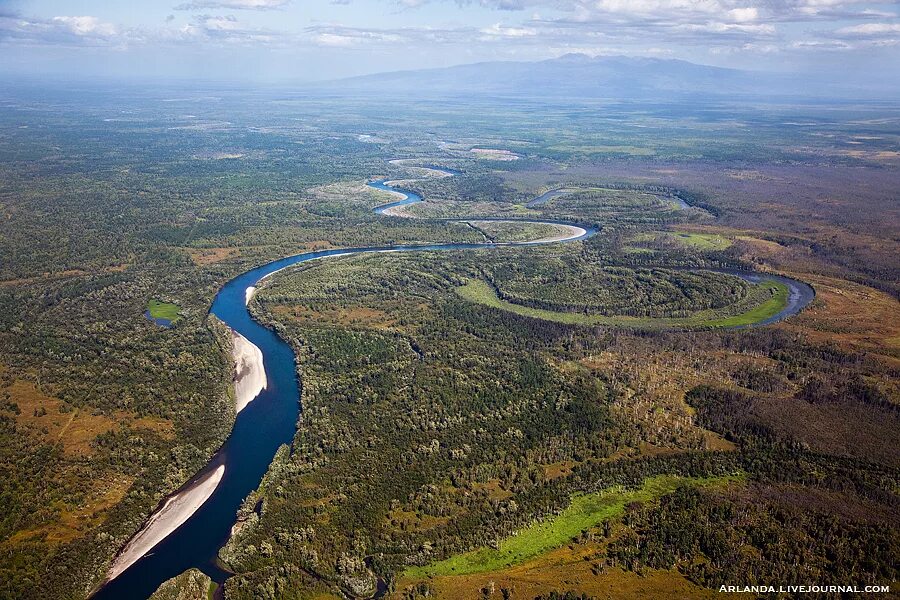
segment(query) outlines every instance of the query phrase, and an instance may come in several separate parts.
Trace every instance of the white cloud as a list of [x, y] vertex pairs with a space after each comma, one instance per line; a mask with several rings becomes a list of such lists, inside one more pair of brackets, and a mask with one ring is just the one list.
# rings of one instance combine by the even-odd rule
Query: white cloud
[[281, 8], [287, 6], [291, 0], [195, 0], [187, 3], [179, 4], [173, 8], [177, 10], [229, 9], [242, 10], [268, 10]]
[[89, 16], [57, 16], [52, 19], [53, 22], [59, 23], [66, 27], [73, 33], [80, 36], [89, 36], [94, 35], [107, 37], [116, 35], [117, 29], [114, 25], [100, 21], [97, 17]]
[[745, 7], [739, 8], [732, 9], [727, 13], [731, 21], [738, 22], [746, 22], [755, 21], [758, 19], [759, 15], [758, 9], [754, 7]]
[[537, 35], [537, 31], [535, 29], [527, 27], [508, 27], [502, 26], [499, 22], [489, 27], [483, 28], [479, 31], [487, 37], [514, 38], [528, 37]]
[[888, 35], [893, 35], [900, 34], [900, 23], [868, 23], [858, 25], [845, 27], [834, 31], [838, 36], [878, 37]]
[[306, 32], [312, 36], [308, 39], [315, 45], [338, 48], [353, 48], [376, 44], [395, 44], [407, 39], [400, 30], [370, 30], [339, 26], [324, 25], [307, 28]]
[[792, 43], [791, 48], [799, 50], [824, 51], [833, 50], [849, 50], [853, 47], [844, 42], [836, 40], [827, 41], [815, 40], [800, 40]]

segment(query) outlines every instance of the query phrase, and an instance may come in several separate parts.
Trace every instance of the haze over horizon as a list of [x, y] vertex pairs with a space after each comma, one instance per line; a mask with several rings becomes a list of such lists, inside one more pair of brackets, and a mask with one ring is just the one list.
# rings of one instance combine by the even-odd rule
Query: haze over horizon
[[571, 53], [683, 59], [695, 63], [734, 68], [788, 72], [835, 73], [850, 82], [900, 81], [900, 21], [897, 2], [870, 2], [863, 0], [640, 0], [632, 3], [619, 0], [486, 0], [463, 2], [436, 0], [363, 1], [359, 0], [176, 0], [126, 5], [89, 0], [0, 0], [0, 75], [63, 76], [74, 78], [112, 77], [137, 79], [192, 78], [277, 82], [326, 80], [389, 71], [432, 68], [486, 61], [526, 61], [548, 59]]

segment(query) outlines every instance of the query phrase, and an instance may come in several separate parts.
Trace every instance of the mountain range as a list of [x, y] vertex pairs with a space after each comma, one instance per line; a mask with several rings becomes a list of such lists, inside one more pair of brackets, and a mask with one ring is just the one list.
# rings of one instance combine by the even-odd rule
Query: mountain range
[[731, 69], [697, 64], [681, 60], [617, 56], [592, 57], [582, 54], [568, 54], [557, 58], [533, 62], [498, 61], [477, 63], [441, 68], [381, 73], [326, 82], [317, 86], [325, 89], [362, 92], [391, 90], [396, 93], [416, 93], [422, 95], [484, 95], [499, 96], [669, 99], [686, 99], [692, 97], [788, 98], [793, 97], [890, 97], [896, 90], [865, 88], [820, 75], [799, 75]]

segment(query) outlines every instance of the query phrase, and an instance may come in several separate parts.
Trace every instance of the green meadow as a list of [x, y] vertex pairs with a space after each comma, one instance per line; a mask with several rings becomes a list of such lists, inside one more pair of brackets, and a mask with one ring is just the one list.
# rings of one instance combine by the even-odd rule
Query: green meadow
[[[455, 289], [457, 294], [466, 300], [528, 317], [574, 325], [607, 325], [643, 329], [668, 328], [703, 328], [736, 327], [750, 325], [760, 322], [777, 314], [787, 305], [788, 289], [786, 285], [772, 280], [765, 280], [758, 285], [757, 293], [751, 295], [752, 299], [762, 298], [758, 303], [748, 308], [744, 307], [742, 301], [737, 314], [723, 315], [721, 310], [704, 310], [687, 317], [658, 318], [644, 317], [614, 316], [554, 311], [511, 303], [500, 298], [491, 285], [482, 280], [471, 280], [466, 284]], [[766, 294], [765, 289], [773, 290]]]
[[164, 319], [169, 321], [174, 324], [180, 317], [179, 313], [181, 309], [179, 305], [171, 303], [167, 303], [156, 299], [150, 299], [147, 304], [147, 310], [152, 318], [157, 319]]
[[456, 555], [442, 561], [421, 567], [414, 567], [407, 570], [404, 575], [413, 578], [448, 575], [461, 575], [495, 571], [521, 563], [564, 545], [584, 531], [600, 524], [607, 519], [621, 515], [628, 503], [652, 501], [672, 492], [682, 485], [707, 486], [740, 479], [740, 476], [701, 478], [685, 478], [673, 476], [656, 476], [645, 480], [637, 489], [611, 488], [595, 493], [574, 496], [568, 507], [555, 517], [535, 524], [500, 542], [498, 549], [484, 548]]

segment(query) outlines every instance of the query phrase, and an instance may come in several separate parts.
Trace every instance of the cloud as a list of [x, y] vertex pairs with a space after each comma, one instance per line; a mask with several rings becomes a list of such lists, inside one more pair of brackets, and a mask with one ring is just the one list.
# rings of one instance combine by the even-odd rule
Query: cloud
[[123, 39], [128, 37], [129, 32], [93, 16], [56, 16], [48, 19], [26, 18], [13, 14], [0, 14], [0, 43], [17, 43], [27, 45], [88, 46], [121, 44]]
[[527, 27], [508, 27], [502, 26], [499, 22], [489, 27], [483, 28], [479, 31], [487, 38], [516, 38], [533, 36], [537, 35], [537, 30]]
[[799, 50], [820, 51], [850, 50], [853, 47], [844, 42], [839, 41], [804, 40], [800, 41], [796, 41], [791, 44], [791, 48]]
[[95, 36], [110, 37], [117, 34], [117, 30], [114, 25], [100, 21], [97, 17], [89, 16], [57, 16], [52, 19], [53, 22], [61, 24], [76, 35], [83, 36]]
[[900, 46], [900, 23], [875, 22], [847, 26], [822, 34], [822, 47], [829, 45], [834, 47], [855, 48], [859, 49]]
[[887, 37], [900, 36], [900, 23], [868, 23], [858, 25], [845, 27], [837, 30], [834, 32], [837, 36], [865, 38], [878, 37]]
[[241, 23], [238, 18], [233, 15], [214, 15], [200, 14], [192, 16], [191, 23], [174, 32], [163, 32], [167, 41], [185, 43], [206, 43], [231, 45], [276, 46], [283, 46], [291, 43], [294, 36], [283, 32], [263, 28], [249, 27]]
[[745, 7], [741, 8], [735, 8], [730, 10], [727, 14], [731, 21], [738, 22], [743, 22], [756, 21], [759, 16], [759, 12], [757, 8], [753, 7]]
[[195, 10], [218, 9], [251, 10], [270, 10], [282, 8], [288, 5], [291, 0], [195, 0], [190, 2], [180, 4], [174, 7], [174, 10]]
[[337, 48], [352, 48], [376, 45], [391, 45], [410, 40], [399, 30], [368, 30], [360, 28], [347, 27], [336, 25], [325, 25], [306, 28], [306, 32], [309, 36], [309, 40], [313, 45]]
[[[459, 5], [459, 19], [467, 17], [466, 6], [475, 5], [502, 11], [532, 9], [524, 13], [505, 12], [495, 22], [479, 20], [471, 24], [437, 26], [405, 25], [406, 11], [398, 11], [392, 19], [397, 25], [381, 27], [335, 23], [301, 27], [284, 18], [268, 28], [255, 24], [246, 11], [285, 8], [291, 0], [185, 0], [177, 9], [194, 11], [177, 19], [173, 16], [135, 28], [110, 23], [96, 16], [25, 17], [0, 10], [0, 45], [130, 48], [198, 47], [214, 52], [216, 48], [239, 46], [286, 51], [320, 48], [322, 53], [374, 49], [404, 57], [435, 54], [461, 61], [497, 58], [544, 58], [567, 52], [597, 54], [670, 55], [692, 58], [708, 55], [753, 57], [786, 53], [853, 51], [900, 46], [900, 27], [895, 13], [884, 17], [887, 4], [860, 0], [380, 0], [388, 5], [414, 7], [425, 3], [451, 2]], [[328, 0], [340, 4], [359, 0]], [[815, 23], [817, 28], [798, 24]]]

